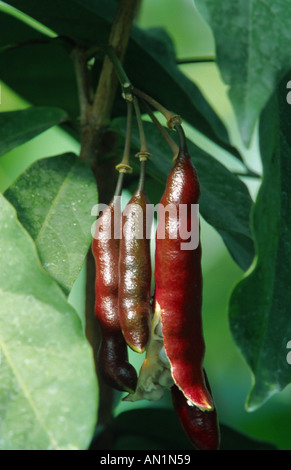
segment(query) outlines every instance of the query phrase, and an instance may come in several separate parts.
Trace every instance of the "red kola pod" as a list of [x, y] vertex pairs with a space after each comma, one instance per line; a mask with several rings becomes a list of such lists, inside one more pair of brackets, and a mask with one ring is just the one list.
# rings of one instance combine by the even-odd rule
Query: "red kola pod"
[[[219, 450], [220, 436], [216, 409], [214, 408], [210, 411], [203, 411], [194, 405], [190, 405], [184, 395], [175, 384], [171, 389], [173, 404], [181, 425], [193, 445], [199, 450]], [[205, 380], [209, 391], [211, 394], [211, 390], [205, 372]]]
[[[190, 242], [193, 216], [192, 211], [192, 205], [197, 205], [200, 197], [200, 187], [197, 175], [186, 146], [186, 140], [181, 126], [177, 126], [180, 143], [179, 153], [174, 166], [168, 177], [165, 191], [160, 202], [158, 214], [159, 216], [156, 240], [155, 267], [155, 311], [160, 312], [165, 351], [170, 362], [172, 375], [175, 383], [180, 389], [188, 400], [203, 410], [212, 410], [212, 399], [205, 384], [203, 373], [203, 363], [205, 348], [202, 327], [202, 318], [201, 314], [202, 302], [201, 241], [197, 240], [198, 245], [194, 250]], [[184, 237], [186, 228], [190, 234], [188, 240]], [[189, 243], [187, 250], [183, 244]], [[199, 225], [198, 216], [195, 223]]]
[[[96, 272], [95, 291], [96, 295], [95, 306], [95, 314], [101, 328], [102, 340], [98, 357], [98, 363], [100, 372], [107, 383], [117, 389], [122, 391], [124, 390], [132, 393], [135, 389], [137, 381], [137, 375], [135, 369], [128, 361], [128, 357], [127, 346], [122, 334], [119, 321], [118, 304], [118, 290], [119, 278], [118, 274], [119, 252], [119, 248], [120, 242], [119, 238], [120, 222], [120, 197], [114, 197], [110, 203], [105, 209], [97, 220], [95, 236], [92, 245], [92, 249], [96, 265]], [[120, 195], [118, 190], [115, 195]], [[122, 173], [119, 180], [122, 181]]]
[[142, 353], [149, 339], [150, 332], [151, 310], [151, 272], [150, 239], [147, 232], [150, 228], [151, 224], [150, 217], [147, 218], [147, 205], [149, 202], [144, 189], [145, 167], [145, 161], [141, 161], [140, 178], [139, 184], [137, 189], [122, 213], [122, 237], [120, 243], [119, 272], [119, 311], [121, 328], [125, 339], [128, 345], [136, 352]]

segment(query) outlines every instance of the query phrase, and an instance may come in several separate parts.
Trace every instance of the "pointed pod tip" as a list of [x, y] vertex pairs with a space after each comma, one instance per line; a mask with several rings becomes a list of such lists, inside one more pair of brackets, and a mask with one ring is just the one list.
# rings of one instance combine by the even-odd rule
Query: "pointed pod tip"
[[135, 393], [135, 389], [130, 388], [126, 386], [124, 387], [124, 391], [128, 393], [129, 395], [129, 396], [134, 394]]
[[137, 353], [140, 354], [144, 353], [145, 349], [145, 347], [143, 346], [133, 345], [129, 345], [132, 350]]
[[195, 406], [201, 410], [202, 411], [213, 411], [214, 409], [214, 404], [211, 395], [205, 390], [197, 390], [195, 394], [191, 389], [189, 393], [187, 390], [181, 390], [186, 398], [189, 405]]
[[188, 404], [191, 406], [195, 406], [200, 409], [200, 410], [204, 412], [207, 411], [212, 411], [214, 410], [214, 406], [212, 402], [211, 403], [208, 401], [203, 401], [203, 402], [195, 400], [195, 401], [187, 399]]
[[140, 342], [133, 342], [130, 337], [128, 339], [128, 335], [123, 330], [123, 334], [127, 345], [130, 349], [139, 354], [141, 354], [145, 352], [145, 349], [146, 345], [145, 345]]
[[198, 450], [218, 450], [220, 446], [220, 431], [215, 408], [210, 412], [205, 412], [206, 410], [202, 410], [189, 402], [178, 387], [173, 386], [171, 390], [174, 408], [184, 431], [194, 446]]

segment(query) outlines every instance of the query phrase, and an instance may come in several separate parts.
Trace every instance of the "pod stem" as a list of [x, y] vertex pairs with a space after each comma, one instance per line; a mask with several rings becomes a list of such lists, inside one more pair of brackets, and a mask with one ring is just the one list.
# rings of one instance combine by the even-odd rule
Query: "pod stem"
[[175, 127], [176, 130], [178, 135], [179, 141], [179, 146], [180, 152], [185, 153], [187, 153], [188, 152], [186, 138], [182, 125], [176, 124]]
[[143, 100], [143, 104], [145, 108], [147, 113], [158, 130], [166, 142], [173, 153], [173, 157], [175, 160], [179, 152], [179, 148], [175, 141], [173, 140], [166, 130], [161, 124], [159, 120], [158, 120], [153, 112], [147, 102]]
[[133, 102], [138, 125], [140, 141], [140, 152], [147, 152], [147, 146], [145, 134], [139, 105], [137, 98], [134, 95], [133, 100]]
[[139, 130], [140, 142], [140, 151], [135, 155], [140, 161], [140, 176], [137, 190], [142, 191], [144, 190], [146, 171], [146, 163], [148, 159], [152, 155], [148, 152], [145, 134], [144, 127], [141, 114], [138, 100], [136, 96], [133, 97], [133, 102], [135, 109], [136, 116]]
[[160, 103], [142, 91], [137, 89], [133, 86], [132, 93], [136, 96], [137, 96], [147, 102], [158, 111], [166, 118], [168, 127], [169, 129], [173, 130], [176, 124], [181, 124], [182, 121], [180, 116], [176, 115], [171, 112]]
[[116, 55], [115, 52], [112, 47], [108, 47], [106, 52], [108, 56], [112, 62], [113, 65], [118, 79], [122, 89], [122, 94], [123, 98], [127, 101], [132, 102], [133, 98], [131, 92], [131, 91], [133, 87], [120, 61]]
[[125, 172], [119, 172], [118, 178], [115, 191], [114, 196], [120, 196], [122, 192], [124, 177]]
[[126, 134], [125, 143], [122, 161], [116, 166], [116, 170], [123, 173], [130, 173], [132, 172], [132, 168], [129, 163], [130, 157], [131, 138], [132, 126], [132, 103], [128, 101], [127, 102], [127, 123]]
[[140, 110], [138, 99], [134, 96], [133, 101], [134, 106], [138, 125], [140, 141], [140, 149], [138, 153], [136, 153], [135, 157], [139, 158], [140, 162], [147, 161], [147, 159], [151, 157], [152, 155], [148, 152], [145, 134], [144, 127]]
[[139, 191], [143, 191], [144, 189], [145, 182], [146, 170], [146, 160], [141, 160], [140, 163], [140, 174], [138, 186], [137, 190]]

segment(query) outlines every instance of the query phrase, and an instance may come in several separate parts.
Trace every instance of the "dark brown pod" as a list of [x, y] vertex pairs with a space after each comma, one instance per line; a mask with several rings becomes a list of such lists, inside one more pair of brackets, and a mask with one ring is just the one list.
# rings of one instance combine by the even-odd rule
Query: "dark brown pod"
[[[127, 343], [134, 351], [141, 353], [143, 352], [149, 339], [150, 332], [151, 310], [151, 271], [150, 240], [147, 234], [151, 224], [150, 215], [147, 221], [147, 204], [149, 204], [143, 185], [143, 176], [141, 176], [141, 181], [136, 191], [127, 205], [122, 215], [122, 238], [120, 242], [119, 273], [119, 315], [122, 332]], [[145, 162], [140, 162], [143, 167]], [[141, 172], [145, 170], [141, 168]]]
[[104, 333], [99, 353], [99, 368], [105, 382], [112, 387], [120, 391], [127, 391], [129, 394], [134, 393], [136, 387], [137, 379], [135, 371], [132, 366], [128, 361], [128, 357], [127, 346], [125, 342], [121, 331], [117, 331], [114, 333]]
[[[216, 409], [213, 404], [213, 409], [210, 411], [203, 411], [195, 405], [190, 405], [186, 398], [175, 384], [171, 389], [173, 405], [183, 429], [194, 446], [199, 450], [219, 450], [220, 436]], [[206, 375], [204, 371], [206, 385], [211, 394], [210, 386]]]

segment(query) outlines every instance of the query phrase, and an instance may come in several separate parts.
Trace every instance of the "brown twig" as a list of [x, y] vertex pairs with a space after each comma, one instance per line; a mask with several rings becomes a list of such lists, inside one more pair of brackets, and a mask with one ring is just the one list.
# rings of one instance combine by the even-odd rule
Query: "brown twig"
[[92, 100], [92, 90], [89, 73], [87, 62], [87, 58], [86, 49], [81, 46], [77, 46], [72, 50], [71, 55], [74, 63], [78, 90], [79, 98], [80, 110], [81, 116], [80, 114], [81, 127], [85, 125], [87, 120], [86, 116], [88, 111], [88, 107]]
[[[110, 58], [106, 56], [103, 65], [92, 109], [92, 118], [96, 127], [99, 128], [107, 124], [110, 117], [113, 102], [118, 82], [114, 66]], [[127, 46], [133, 21], [137, 5], [137, 0], [121, 0], [117, 12], [110, 34], [108, 46], [113, 50], [120, 61], [122, 62]]]

